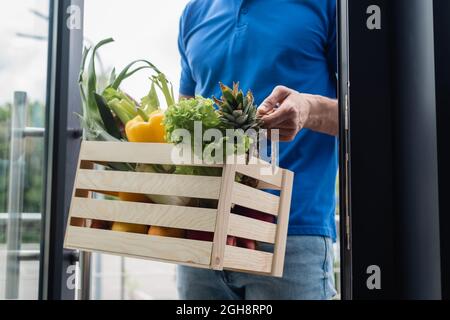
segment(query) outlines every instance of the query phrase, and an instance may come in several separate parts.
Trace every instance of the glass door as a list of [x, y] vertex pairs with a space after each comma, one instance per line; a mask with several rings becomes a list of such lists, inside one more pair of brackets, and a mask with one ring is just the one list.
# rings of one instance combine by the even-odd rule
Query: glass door
[[44, 133], [46, 102], [48, 44], [50, 5], [49, 1], [35, 0], [9, 1], [2, 3], [6, 9], [0, 13], [0, 45], [2, 49], [0, 53], [0, 299], [34, 299], [38, 297], [41, 230], [41, 222], [43, 209], [44, 153]]

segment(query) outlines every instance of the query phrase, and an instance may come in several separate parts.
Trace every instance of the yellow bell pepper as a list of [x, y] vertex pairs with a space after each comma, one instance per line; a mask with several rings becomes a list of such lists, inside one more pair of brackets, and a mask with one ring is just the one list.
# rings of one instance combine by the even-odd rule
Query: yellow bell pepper
[[134, 118], [126, 123], [125, 130], [127, 138], [129, 142], [141, 142], [158, 143], [162, 143], [166, 142], [165, 137], [165, 128], [163, 123], [164, 117], [164, 112], [157, 110], [147, 116], [144, 112], [139, 112], [139, 115]]
[[111, 230], [113, 231], [124, 232], [137, 233], [144, 234], [148, 232], [148, 226], [144, 225], [127, 223], [119, 222], [115, 221], [112, 226]]

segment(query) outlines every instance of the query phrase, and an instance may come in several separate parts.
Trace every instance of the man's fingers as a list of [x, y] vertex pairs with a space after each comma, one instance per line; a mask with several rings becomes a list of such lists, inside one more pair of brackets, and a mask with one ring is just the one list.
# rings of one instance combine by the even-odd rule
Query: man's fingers
[[287, 120], [288, 116], [286, 112], [282, 111], [281, 109], [277, 109], [272, 113], [263, 117], [262, 116], [263, 127], [269, 129], [276, 128], [280, 128], [280, 124]]
[[277, 104], [278, 103], [274, 102], [272, 98], [268, 97], [260, 105], [257, 109], [257, 115], [260, 116], [267, 114], [275, 108]]
[[282, 86], [278, 86], [276, 87], [275, 87], [271, 94], [266, 98], [260, 106], [259, 106], [257, 111], [259, 116], [262, 116], [268, 113], [275, 108], [276, 108], [277, 105], [282, 103], [289, 95], [292, 91], [292, 90], [286, 87]]

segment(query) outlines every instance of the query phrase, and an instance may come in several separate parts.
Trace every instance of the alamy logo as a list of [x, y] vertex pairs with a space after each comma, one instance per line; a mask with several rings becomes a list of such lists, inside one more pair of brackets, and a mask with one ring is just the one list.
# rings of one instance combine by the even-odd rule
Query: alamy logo
[[81, 280], [79, 276], [80, 274], [80, 270], [79, 266], [75, 265], [71, 265], [67, 267], [66, 272], [69, 275], [66, 282], [66, 285], [69, 290], [73, 290], [77, 289], [77, 291], [80, 287], [80, 280]]
[[372, 265], [367, 268], [366, 272], [369, 276], [367, 279], [366, 284], [368, 289], [371, 290], [380, 290], [381, 288], [381, 270], [379, 266], [376, 265]]
[[70, 30], [75, 30], [73, 29], [80, 30], [81, 28], [81, 9], [79, 6], [75, 5], [71, 5], [67, 7], [66, 13], [69, 15], [66, 21], [67, 28]]
[[368, 7], [366, 13], [370, 16], [367, 18], [367, 22], [366, 24], [368, 29], [371, 30], [380, 30], [381, 28], [381, 8], [377, 5], [372, 5]]
[[235, 164], [239, 165], [250, 164], [259, 164], [261, 175], [276, 175], [279, 169], [278, 164], [278, 153], [279, 129], [273, 129], [269, 132], [271, 137], [270, 144], [270, 156], [268, 145], [269, 141], [268, 137], [269, 133], [266, 129], [262, 129], [258, 132], [253, 129], [248, 129], [245, 131], [241, 129], [225, 129], [225, 136], [222, 131], [215, 129], [208, 129], [203, 132], [203, 126], [201, 121], [194, 121], [194, 131], [192, 136], [191, 131], [183, 128], [175, 129], [172, 134], [172, 138], [177, 142], [177, 147], [172, 149], [171, 156], [171, 163], [180, 165], [205, 164], [209, 165], [216, 164]]

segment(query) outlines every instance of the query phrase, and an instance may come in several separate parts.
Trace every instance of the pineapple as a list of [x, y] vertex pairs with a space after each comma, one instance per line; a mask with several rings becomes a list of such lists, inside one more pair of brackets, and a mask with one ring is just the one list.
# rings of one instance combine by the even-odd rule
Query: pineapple
[[[254, 98], [252, 92], [249, 90], [245, 96], [243, 91], [239, 89], [239, 83], [233, 83], [233, 89], [221, 83], [220, 84], [222, 95], [221, 100], [214, 97], [213, 98], [218, 107], [218, 111], [222, 124], [225, 129], [235, 129], [233, 130], [241, 129], [245, 131], [252, 129], [258, 132], [260, 129], [261, 121], [257, 116], [257, 110], [254, 104]], [[236, 180], [246, 185], [256, 187], [258, 183], [256, 179], [240, 174], [236, 174]], [[254, 154], [258, 149], [253, 149]]]
[[220, 84], [222, 95], [221, 100], [214, 97], [213, 98], [218, 107], [218, 111], [221, 117], [222, 124], [228, 129], [241, 129], [245, 131], [249, 129], [259, 130], [261, 123], [256, 113], [256, 107], [254, 104], [254, 98], [252, 92], [249, 90], [245, 96], [243, 91], [239, 89], [239, 83], [233, 83], [233, 89], [221, 83]]

